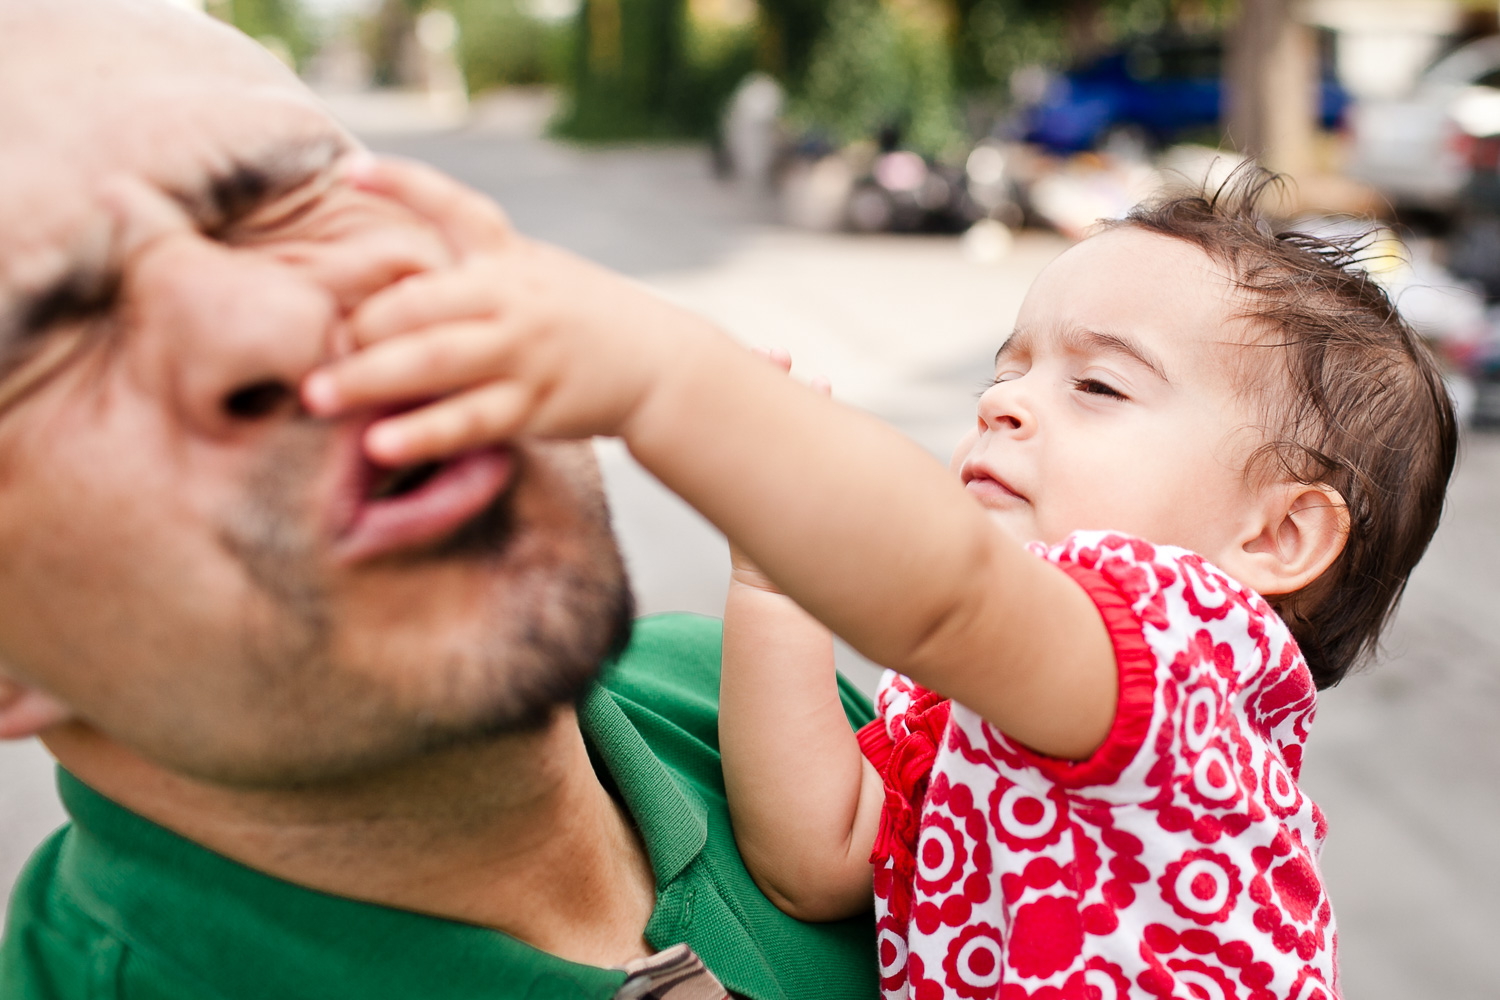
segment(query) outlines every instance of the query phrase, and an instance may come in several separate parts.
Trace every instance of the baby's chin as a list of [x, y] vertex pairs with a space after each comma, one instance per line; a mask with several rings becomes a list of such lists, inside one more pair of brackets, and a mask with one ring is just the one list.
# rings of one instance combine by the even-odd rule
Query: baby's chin
[[987, 509], [987, 513], [992, 522], [1000, 527], [1019, 544], [1028, 544], [1032, 542], [1040, 542], [1049, 545], [1061, 540], [1066, 535], [1050, 540], [1036, 523], [1035, 518], [1031, 516], [1029, 511], [1016, 509]]

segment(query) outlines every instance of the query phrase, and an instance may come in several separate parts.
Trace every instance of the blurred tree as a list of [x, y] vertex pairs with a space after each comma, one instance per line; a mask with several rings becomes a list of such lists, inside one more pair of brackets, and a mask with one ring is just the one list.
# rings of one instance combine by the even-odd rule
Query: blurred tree
[[571, 106], [560, 126], [562, 132], [579, 138], [617, 139], [678, 134], [684, 130], [674, 115], [677, 91], [689, 82], [685, 57], [685, 6], [682, 0], [583, 0], [577, 24], [571, 74]]
[[833, 0], [828, 16], [828, 27], [811, 53], [801, 94], [793, 101], [792, 115], [804, 129], [821, 133], [838, 146], [882, 135], [899, 138], [901, 145], [931, 155], [941, 155], [962, 142], [953, 82], [952, 61], [944, 24], [907, 12], [900, 15], [879, 0]]
[[1313, 29], [1295, 19], [1291, 0], [1242, 0], [1239, 21], [1227, 37], [1225, 114], [1228, 137], [1244, 153], [1262, 159], [1268, 166], [1295, 176], [1304, 175], [1313, 165], [1318, 113], [1318, 58]]
[[364, 47], [369, 56], [373, 80], [378, 86], [406, 86], [416, 84], [419, 73], [414, 36], [416, 16], [426, 4], [424, 0], [381, 0], [373, 15], [364, 22]]
[[829, 0], [759, 0], [761, 31], [758, 59], [761, 67], [786, 83], [794, 90], [800, 90], [811, 62], [814, 49], [829, 25]]
[[1066, 38], [1064, 8], [1057, 3], [1046, 0], [954, 0], [958, 21], [956, 68], [960, 86], [967, 90], [980, 90], [1006, 87], [1015, 71], [1029, 65], [1056, 66], [1065, 62], [1069, 54]]
[[1086, 59], [1120, 40], [1174, 28], [1195, 32], [1214, 30], [1232, 21], [1239, 0], [953, 0], [957, 17], [956, 61], [959, 84], [966, 91], [1005, 89], [1015, 71], [1028, 65], [1055, 68]]
[[[960, 95], [984, 91], [1005, 101], [1013, 72], [1027, 66], [1060, 67], [1124, 38], [1177, 26], [1203, 31], [1224, 24], [1237, 0], [758, 0], [758, 39], [743, 32], [728, 46], [704, 46], [697, 37], [684, 0], [584, 0], [575, 25], [569, 80], [571, 107], [560, 130], [582, 139], [709, 134], [714, 128], [722, 104], [741, 75], [754, 65], [777, 76], [792, 94], [792, 111], [834, 136], [871, 135], [873, 129], [894, 125], [929, 152], [950, 143], [958, 128]], [[486, 0], [455, 0], [455, 11], [486, 4]], [[508, 0], [490, 0], [490, 8], [502, 8]]]
[[312, 51], [313, 41], [303, 9], [297, 0], [208, 0], [205, 7], [210, 14], [234, 25], [248, 35], [261, 41], [298, 66]]
[[566, 82], [575, 27], [571, 19], [545, 20], [533, 15], [522, 0], [449, 0], [449, 8], [459, 24], [458, 54], [470, 94], [505, 85], [560, 84]]
[[709, 137], [716, 131], [721, 110], [737, 82], [754, 66], [753, 39], [749, 32], [706, 32], [690, 23], [684, 0], [585, 0], [576, 21], [569, 78], [569, 107], [556, 126], [560, 134], [586, 140], [617, 140], [639, 138]]

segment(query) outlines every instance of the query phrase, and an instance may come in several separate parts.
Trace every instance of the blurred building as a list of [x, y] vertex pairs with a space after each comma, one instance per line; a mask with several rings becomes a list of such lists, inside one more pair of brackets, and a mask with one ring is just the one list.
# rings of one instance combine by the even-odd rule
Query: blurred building
[[1500, 7], [1493, 3], [1479, 4], [1448, 0], [1307, 0], [1300, 14], [1303, 22], [1334, 31], [1337, 68], [1342, 84], [1357, 97], [1394, 97], [1409, 90], [1425, 67], [1454, 42], [1496, 32]]

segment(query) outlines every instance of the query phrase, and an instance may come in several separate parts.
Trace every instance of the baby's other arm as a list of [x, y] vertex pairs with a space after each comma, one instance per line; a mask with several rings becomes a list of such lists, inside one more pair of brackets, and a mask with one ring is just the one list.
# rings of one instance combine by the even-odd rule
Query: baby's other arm
[[862, 754], [843, 709], [837, 686], [831, 633], [769, 582], [737, 552], [725, 609], [719, 729], [725, 779], [735, 836], [743, 858], [758, 886], [785, 912], [802, 920], [835, 920], [866, 910], [870, 906], [872, 869], [869, 860], [884, 794], [878, 773]]
[[[732, 572], [725, 610], [719, 729], [726, 787], [736, 839], [747, 868], [759, 886], [784, 912], [804, 920], [835, 920], [870, 907], [872, 869], [869, 861], [883, 797], [881, 779], [861, 751], [846, 718], [838, 692], [831, 633], [777, 589], [737, 547], [731, 546]], [[786, 370], [790, 359], [774, 352], [771, 361]]]

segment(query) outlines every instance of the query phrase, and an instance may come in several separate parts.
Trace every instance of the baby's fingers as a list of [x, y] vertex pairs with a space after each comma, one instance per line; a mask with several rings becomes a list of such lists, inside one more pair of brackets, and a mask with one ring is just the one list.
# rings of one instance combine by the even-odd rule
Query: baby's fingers
[[355, 409], [443, 395], [505, 374], [506, 341], [498, 336], [492, 323], [462, 322], [436, 326], [408, 337], [395, 337], [345, 357], [311, 374], [303, 383], [303, 400], [310, 411], [319, 416], [332, 416]]
[[403, 205], [435, 225], [454, 249], [462, 254], [502, 245], [513, 233], [505, 213], [489, 198], [420, 163], [391, 157], [379, 157], [359, 152], [346, 159], [343, 165], [344, 178], [352, 185], [387, 197]]
[[784, 373], [790, 373], [792, 362], [790, 353], [783, 348], [758, 347], [752, 347], [752, 353], [765, 359]]
[[[758, 346], [751, 348], [751, 352], [768, 361], [784, 373], [790, 374], [792, 363], [791, 354], [783, 348], [770, 348]], [[830, 396], [832, 392], [831, 383], [826, 377], [819, 375], [809, 379], [808, 386], [821, 395]]]
[[377, 422], [366, 432], [365, 450], [374, 461], [393, 467], [446, 457], [505, 441], [517, 434], [533, 407], [535, 392], [521, 382], [497, 381], [439, 401], [422, 408]]
[[454, 270], [426, 272], [410, 276], [369, 298], [354, 311], [349, 321], [355, 347], [366, 347], [397, 335], [449, 322], [493, 316], [499, 305], [496, 280], [472, 265]]

